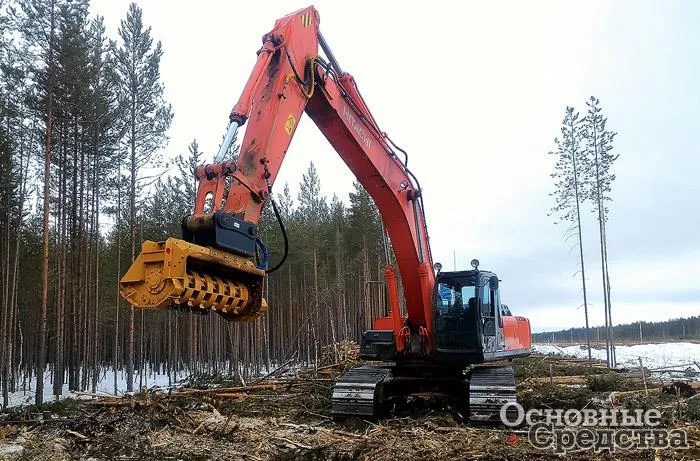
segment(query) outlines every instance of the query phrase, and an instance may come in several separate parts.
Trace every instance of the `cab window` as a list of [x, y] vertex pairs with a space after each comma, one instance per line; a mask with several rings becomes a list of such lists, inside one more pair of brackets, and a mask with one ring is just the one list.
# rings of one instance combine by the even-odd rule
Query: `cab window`
[[493, 291], [489, 287], [489, 282], [490, 278], [485, 278], [481, 289], [482, 309], [481, 307], [482, 316], [487, 317], [494, 317], [494, 309], [495, 301]]

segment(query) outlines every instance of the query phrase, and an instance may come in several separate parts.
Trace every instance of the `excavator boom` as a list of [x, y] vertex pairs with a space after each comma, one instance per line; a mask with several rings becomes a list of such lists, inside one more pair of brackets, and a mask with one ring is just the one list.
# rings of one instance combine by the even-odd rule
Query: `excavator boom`
[[[380, 128], [364, 100], [353, 77], [342, 69], [319, 30], [320, 16], [312, 6], [277, 19], [273, 29], [263, 36], [255, 65], [239, 99], [230, 113], [228, 130], [213, 163], [197, 167], [198, 190], [193, 213], [182, 220], [182, 239], [170, 238], [163, 242], [144, 241], [141, 252], [120, 282], [120, 293], [134, 308], [161, 309], [177, 306], [216, 312], [230, 321], [251, 321], [269, 308], [262, 294], [265, 276], [280, 266], [270, 268], [267, 248], [258, 233], [257, 225], [264, 206], [270, 202], [280, 223], [281, 219], [270, 192], [303, 114], [311, 119], [374, 200], [395, 254], [398, 270], [388, 263], [384, 270], [390, 310], [387, 316], [375, 319], [373, 328], [363, 334], [360, 357], [384, 363], [355, 368], [339, 379], [333, 389], [333, 416], [375, 416], [391, 400], [429, 391], [449, 394], [461, 405], [469, 405], [472, 421], [494, 419], [502, 404], [515, 400], [515, 381], [511, 367], [473, 367], [477, 364], [524, 356], [530, 354], [530, 321], [502, 310], [497, 274], [478, 270], [478, 261], [473, 261], [474, 271], [440, 272], [440, 264], [433, 265], [419, 181], [407, 167], [408, 157]], [[245, 130], [237, 160], [228, 159], [232, 142], [243, 125]], [[399, 273], [405, 302], [405, 314], [399, 306]]]
[[[121, 282], [121, 295], [137, 308], [160, 308], [175, 304], [216, 311], [231, 320], [250, 320], [268, 308], [260, 293], [265, 270], [255, 265], [254, 257], [260, 244], [256, 226], [303, 113], [309, 116], [377, 204], [396, 255], [405, 295], [407, 320], [400, 316], [395, 270], [389, 266], [386, 270], [393, 282], [389, 285], [392, 315], [379, 322], [395, 330], [401, 350], [404, 345], [401, 339], [415, 333], [430, 348], [431, 300], [435, 280], [420, 190], [417, 182], [376, 122], [350, 74], [343, 72], [319, 30], [320, 15], [312, 6], [278, 19], [273, 30], [263, 36], [263, 43], [252, 71], [240, 98], [231, 111], [229, 128], [214, 163], [198, 167], [196, 174], [199, 183], [194, 213], [183, 220], [183, 236], [186, 241], [146, 242], [140, 255]], [[243, 125], [247, 125], [237, 161], [225, 159], [232, 140]], [[225, 259], [205, 256], [210, 246], [228, 252]], [[319, 56], [319, 45], [323, 48], [328, 61]], [[177, 253], [167, 253], [169, 248], [178, 249]], [[412, 329], [404, 329], [408, 319]]]

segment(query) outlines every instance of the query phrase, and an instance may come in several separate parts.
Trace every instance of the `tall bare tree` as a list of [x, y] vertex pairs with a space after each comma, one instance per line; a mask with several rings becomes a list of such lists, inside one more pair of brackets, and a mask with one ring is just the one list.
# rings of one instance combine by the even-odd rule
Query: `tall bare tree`
[[55, 37], [55, 14], [54, 1], [52, 0], [50, 14], [51, 19], [48, 62], [49, 66], [47, 82], [47, 101], [44, 164], [43, 215], [42, 248], [42, 270], [41, 303], [40, 339], [36, 374], [37, 378], [35, 398], [35, 404], [43, 404], [43, 396], [44, 380], [43, 375], [46, 362], [47, 320], [48, 293], [49, 283], [49, 222], [50, 190], [51, 148], [53, 113], [53, 49]]
[[584, 198], [584, 173], [583, 169], [586, 164], [586, 151], [582, 143], [584, 133], [581, 119], [573, 107], [567, 106], [561, 128], [561, 138], [555, 138], [556, 151], [548, 154], [556, 156], [554, 171], [551, 175], [555, 182], [555, 191], [549, 195], [554, 196], [555, 204], [549, 213], [558, 215], [562, 222], [569, 222], [573, 225], [567, 230], [567, 234], [576, 233], [579, 252], [580, 268], [588, 354], [589, 362], [592, 358], [591, 351], [588, 308], [581, 220], [581, 204]]
[[[131, 260], [135, 260], [136, 252], [137, 228], [136, 209], [144, 184], [143, 168], [157, 166], [159, 148], [167, 139], [166, 133], [171, 123], [172, 117], [171, 107], [163, 98], [164, 86], [160, 80], [160, 60], [163, 54], [161, 42], [154, 44], [151, 35], [151, 27], [145, 28], [142, 19], [142, 10], [135, 3], [131, 3], [126, 18], [122, 20], [118, 31], [121, 42], [115, 53], [115, 65], [119, 83], [119, 100], [123, 112], [124, 139], [128, 152], [128, 164], [130, 175], [128, 195], [129, 207], [129, 228]], [[131, 307], [129, 311], [127, 353], [127, 391], [133, 391], [134, 353], [134, 311]]]
[[606, 358], [609, 366], [616, 366], [616, 361], [611, 312], [610, 284], [607, 255], [607, 248], [606, 227], [608, 212], [607, 203], [611, 201], [611, 186], [616, 177], [611, 171], [612, 166], [619, 156], [613, 153], [613, 142], [617, 133], [607, 129], [607, 118], [603, 116], [599, 100], [592, 95], [586, 103], [588, 107], [587, 115], [584, 120], [587, 154], [585, 172], [586, 179], [585, 198], [591, 201], [599, 224], [600, 247], [606, 333]]
[[36, 368], [35, 404], [43, 404], [44, 382], [44, 374], [47, 358], [47, 341], [48, 327], [47, 322], [49, 298], [49, 228], [51, 181], [51, 162], [53, 121], [55, 50], [57, 23], [57, 9], [56, 0], [31, 0], [20, 3], [18, 9], [11, 8], [11, 15], [15, 26], [22, 38], [23, 56], [26, 61], [26, 69], [38, 84], [36, 101], [43, 101], [43, 110], [39, 109], [41, 102], [36, 105], [37, 111], [42, 113], [45, 124], [43, 135], [44, 139], [43, 172], [43, 191], [41, 269], [40, 306]]

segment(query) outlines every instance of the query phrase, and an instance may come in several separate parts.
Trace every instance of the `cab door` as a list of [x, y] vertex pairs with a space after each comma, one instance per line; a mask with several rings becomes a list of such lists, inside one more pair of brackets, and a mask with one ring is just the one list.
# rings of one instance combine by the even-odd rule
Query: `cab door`
[[497, 345], [497, 330], [495, 302], [493, 295], [493, 291], [490, 286], [491, 277], [484, 277], [481, 286], [480, 300], [481, 304], [480, 315], [480, 320], [482, 332], [482, 341], [483, 351], [485, 355], [496, 351]]
[[485, 354], [492, 353], [505, 350], [505, 339], [503, 333], [503, 320], [501, 312], [500, 296], [497, 277], [493, 275], [484, 278], [481, 291], [481, 310], [482, 336], [483, 350]]
[[503, 324], [503, 315], [500, 296], [500, 289], [496, 288], [494, 295], [495, 301], [496, 323], [497, 326], [496, 331], [497, 340], [496, 351], [505, 351], [505, 340]]

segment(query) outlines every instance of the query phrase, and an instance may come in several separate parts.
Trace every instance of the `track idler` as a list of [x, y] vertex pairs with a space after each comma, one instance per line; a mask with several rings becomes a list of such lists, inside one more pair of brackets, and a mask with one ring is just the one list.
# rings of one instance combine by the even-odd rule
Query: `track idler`
[[205, 247], [174, 238], [170, 238], [164, 242], [144, 241], [141, 252], [120, 282], [120, 295], [135, 308], [146, 309], [163, 309], [171, 307], [187, 307], [194, 310], [214, 311], [231, 321], [249, 321], [255, 319], [266, 311], [268, 306], [263, 296], [263, 283], [265, 271], [256, 267], [251, 259], [209, 247]]

